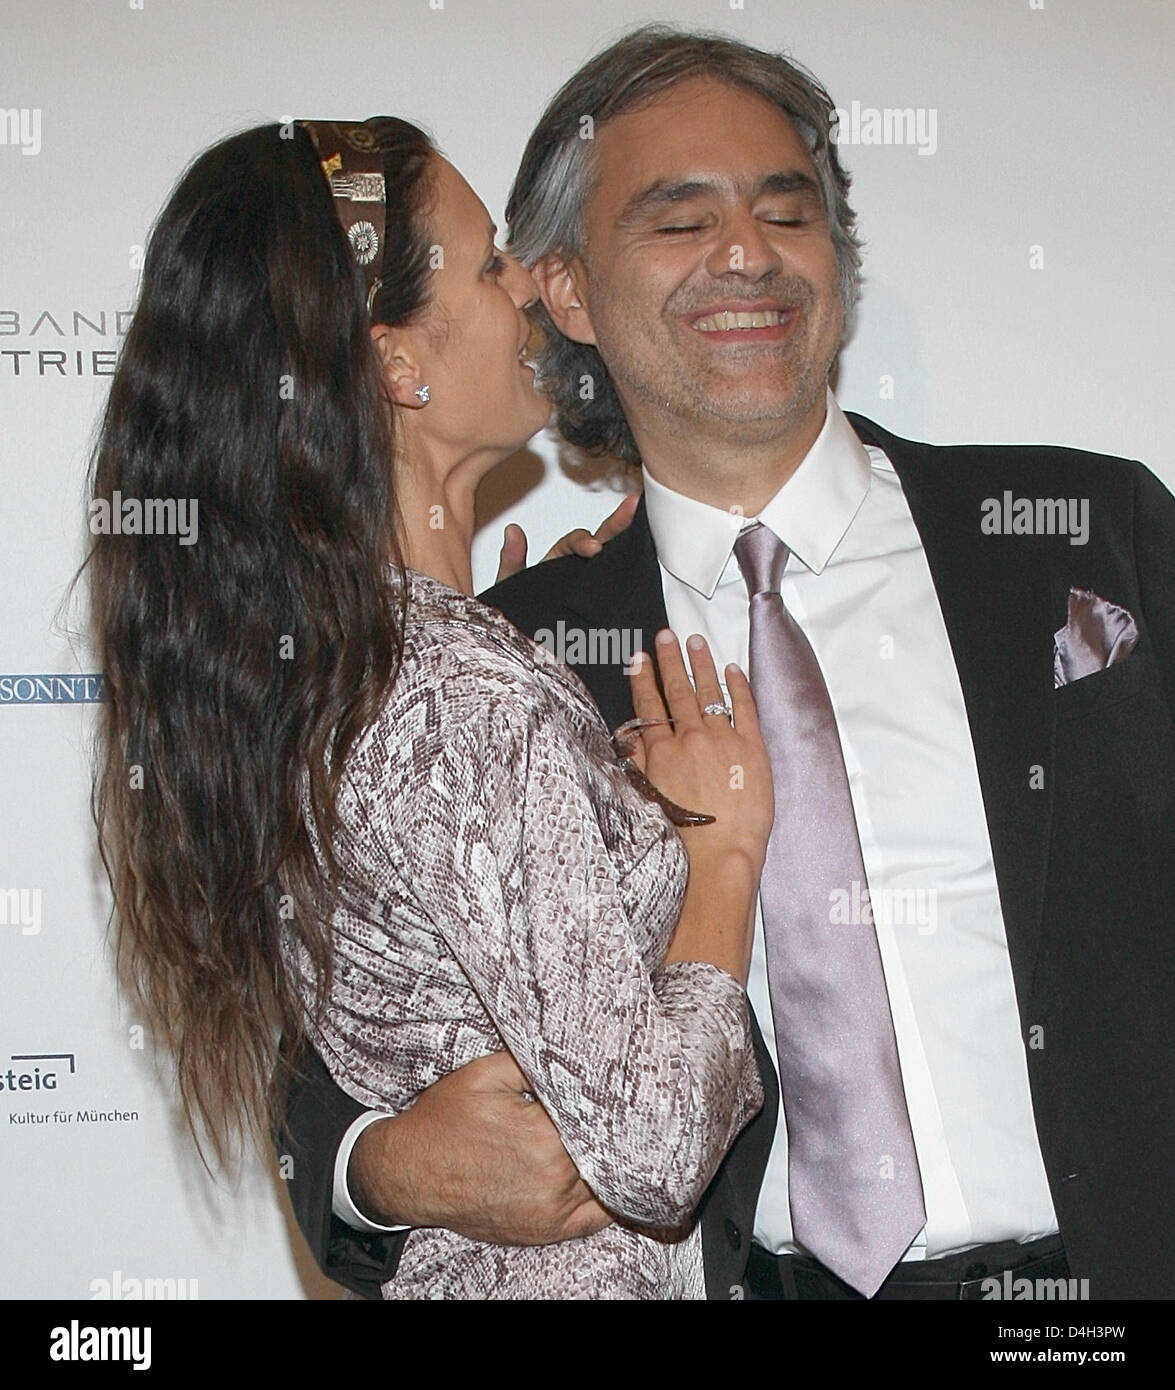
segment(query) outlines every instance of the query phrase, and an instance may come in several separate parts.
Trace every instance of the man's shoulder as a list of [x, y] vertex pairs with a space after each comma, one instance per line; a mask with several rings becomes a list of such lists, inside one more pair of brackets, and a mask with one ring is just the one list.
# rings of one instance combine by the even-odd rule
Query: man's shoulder
[[483, 592], [480, 600], [498, 609], [517, 626], [531, 633], [570, 612], [585, 617], [614, 614], [629, 609], [635, 593], [647, 598], [650, 584], [657, 577], [657, 559], [643, 497], [628, 527], [605, 543], [600, 552], [591, 557], [567, 556], [538, 563]]
[[568, 555], [553, 559], [540, 561], [495, 584], [478, 596], [481, 602], [499, 608], [503, 607], [499, 600], [513, 604], [524, 603], [532, 598], [571, 591], [583, 580], [588, 568], [598, 557], [581, 557], [577, 555]]
[[936, 444], [899, 437], [871, 420], [853, 412], [845, 412], [862, 442], [881, 449], [894, 465], [896, 471], [932, 469], [982, 479], [1015, 481], [1016, 477], [1037, 488], [1055, 479], [1071, 490], [1076, 482], [1091, 486], [1132, 488], [1149, 471], [1138, 461], [1070, 446], [1042, 443], [966, 443]]
[[481, 602], [500, 611], [518, 628], [531, 633], [543, 625], [549, 615], [560, 608], [566, 598], [584, 578], [586, 568], [595, 559], [571, 555], [538, 563], [496, 584], [479, 595]]

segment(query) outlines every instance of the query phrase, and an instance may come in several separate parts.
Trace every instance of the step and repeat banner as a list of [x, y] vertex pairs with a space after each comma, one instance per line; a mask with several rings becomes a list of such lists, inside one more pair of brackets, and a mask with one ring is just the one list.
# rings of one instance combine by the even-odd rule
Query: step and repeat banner
[[[205, 1172], [178, 1117], [163, 1058], [114, 979], [108, 936], [109, 901], [89, 811], [92, 728], [101, 679], [87, 640], [84, 592], [69, 589], [86, 544], [84, 481], [95, 424], [132, 312], [147, 231], [174, 181], [192, 156], [232, 130], [298, 116], [353, 118], [395, 113], [425, 125], [481, 194], [499, 224], [515, 162], [546, 99], [588, 55], [632, 25], [654, 19], [721, 31], [795, 55], [827, 84], [841, 112], [841, 143], [866, 244], [863, 304], [837, 378], [839, 400], [903, 435], [939, 441], [1049, 441], [1144, 459], [1170, 485], [1175, 482], [1175, 429], [1167, 396], [1172, 377], [1170, 228], [1175, 218], [1169, 63], [1175, 44], [1175, 7], [1157, 0], [839, 0], [592, 0], [5, 0], [0, 23], [0, 985], [0, 1297], [84, 1299], [332, 1298], [339, 1290], [316, 1273], [291, 1219], [276, 1155], [257, 1153], [231, 1181]], [[542, 437], [486, 484], [474, 561], [479, 588], [492, 580], [504, 522], [521, 521], [536, 556], [572, 525], [594, 525], [615, 506], [623, 481], [602, 465], [581, 466]]]

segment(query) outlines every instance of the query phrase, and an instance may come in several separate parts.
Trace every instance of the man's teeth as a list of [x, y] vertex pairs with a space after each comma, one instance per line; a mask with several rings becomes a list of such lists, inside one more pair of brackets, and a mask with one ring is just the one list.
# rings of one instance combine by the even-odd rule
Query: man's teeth
[[695, 321], [693, 325], [695, 329], [705, 332], [729, 331], [735, 329], [751, 329], [777, 326], [780, 322], [782, 314], [778, 311], [737, 312], [723, 311]]

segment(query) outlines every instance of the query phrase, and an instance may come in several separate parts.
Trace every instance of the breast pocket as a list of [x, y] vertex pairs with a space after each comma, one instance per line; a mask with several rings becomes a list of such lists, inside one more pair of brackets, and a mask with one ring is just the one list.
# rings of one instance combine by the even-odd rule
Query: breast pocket
[[1136, 698], [1150, 688], [1157, 690], [1157, 675], [1148, 650], [1140, 645], [1132, 654], [1116, 664], [1055, 689], [1054, 698], [1057, 720], [1064, 721], [1109, 711], [1114, 705]]
[[1089, 824], [1104, 824], [1122, 832], [1126, 821], [1137, 815], [1143, 832], [1159, 834], [1166, 845], [1175, 830], [1175, 725], [1155, 663], [1148, 649], [1140, 645], [1126, 660], [1054, 691], [1056, 716], [1056, 771], [1060, 784], [1084, 799], [1083, 813]]

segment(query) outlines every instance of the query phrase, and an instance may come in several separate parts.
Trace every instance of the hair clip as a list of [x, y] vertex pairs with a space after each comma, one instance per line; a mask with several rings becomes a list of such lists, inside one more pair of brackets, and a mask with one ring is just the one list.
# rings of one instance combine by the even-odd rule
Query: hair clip
[[376, 172], [345, 172], [337, 170], [328, 175], [333, 197], [347, 199], [352, 202], [364, 202], [383, 203], [386, 197], [384, 174]]

